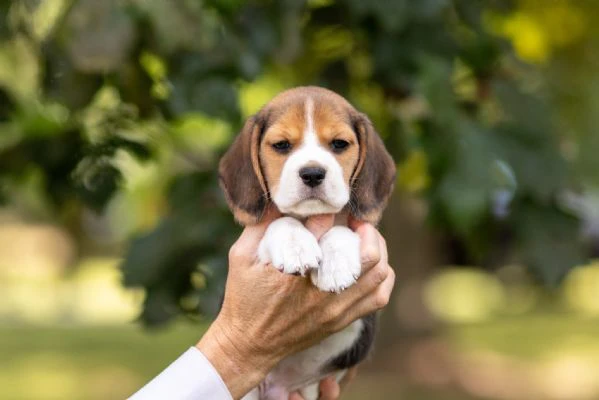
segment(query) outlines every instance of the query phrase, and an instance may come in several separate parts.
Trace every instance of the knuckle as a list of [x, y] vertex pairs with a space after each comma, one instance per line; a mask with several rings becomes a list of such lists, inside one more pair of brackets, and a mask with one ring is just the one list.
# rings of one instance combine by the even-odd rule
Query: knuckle
[[388, 275], [392, 281], [395, 281], [396, 277], [396, 274], [394, 269], [389, 266], [387, 267], [388, 273]]
[[343, 314], [343, 308], [342, 304], [336, 302], [331, 305], [329, 319], [334, 322], [338, 321]]
[[363, 250], [361, 256], [362, 259], [364, 263], [369, 264], [373, 264], [377, 263], [380, 259], [380, 253], [378, 247], [373, 244], [367, 244]]
[[389, 267], [388, 269], [386, 265], [380, 263], [375, 266], [374, 272], [373, 270], [375, 283], [378, 285], [385, 281], [389, 275]]
[[338, 326], [337, 328], [338, 322], [335, 320], [331, 320], [326, 323], [322, 325], [321, 325], [323, 330], [325, 334], [329, 335], [333, 334], [338, 331]]
[[381, 235], [379, 235], [381, 240], [382, 245], [386, 248], [387, 248], [387, 242], [385, 238]]
[[343, 314], [343, 310], [340, 304], [334, 303], [327, 306], [323, 313], [321, 321], [321, 325], [325, 330], [330, 331], [334, 331], [335, 328], [340, 318]]
[[381, 309], [388, 305], [389, 301], [389, 295], [383, 292], [379, 291], [376, 295], [376, 296], [374, 300], [374, 304], [377, 309]]
[[335, 322], [332, 316], [333, 314], [330, 312], [326, 312], [321, 315], [321, 317], [318, 322], [320, 327], [324, 332], [328, 334], [332, 333]]
[[235, 243], [229, 250], [228, 257], [230, 262], [231, 261], [237, 261], [244, 257], [243, 252], [243, 251], [241, 247], [238, 243]]

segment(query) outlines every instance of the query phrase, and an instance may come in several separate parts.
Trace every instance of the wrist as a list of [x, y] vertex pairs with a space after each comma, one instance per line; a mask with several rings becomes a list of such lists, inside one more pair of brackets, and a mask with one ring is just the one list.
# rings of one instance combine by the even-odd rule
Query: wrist
[[236, 334], [232, 328], [223, 323], [217, 318], [196, 346], [211, 363], [217, 371], [234, 399], [240, 398], [261, 382], [272, 367], [276, 364], [275, 360], [270, 360], [267, 354], [253, 347], [244, 334]]

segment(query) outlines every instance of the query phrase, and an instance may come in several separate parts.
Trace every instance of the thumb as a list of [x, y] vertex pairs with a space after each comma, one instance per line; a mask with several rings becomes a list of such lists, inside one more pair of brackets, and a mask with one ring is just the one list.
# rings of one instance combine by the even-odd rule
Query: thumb
[[334, 223], [334, 214], [322, 214], [309, 217], [305, 223], [306, 228], [318, 239], [332, 227]]

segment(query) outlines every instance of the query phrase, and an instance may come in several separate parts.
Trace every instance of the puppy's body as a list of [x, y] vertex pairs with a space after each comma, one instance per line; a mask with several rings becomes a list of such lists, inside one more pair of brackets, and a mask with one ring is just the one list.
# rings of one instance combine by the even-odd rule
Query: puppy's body
[[256, 400], [260, 399], [279, 400], [287, 400], [290, 393], [298, 389], [306, 400], [318, 400], [318, 390], [319, 380], [334, 373], [339, 381], [344, 375], [347, 369], [359, 363], [367, 354], [371, 346], [373, 337], [375, 316], [374, 314], [356, 321], [340, 332], [330, 336], [317, 345], [287, 358], [278, 364], [276, 368], [272, 370], [260, 386], [245, 396], [242, 400]]
[[[361, 271], [359, 237], [346, 226], [348, 216], [377, 224], [393, 186], [395, 166], [367, 117], [355, 110], [345, 99], [326, 89], [307, 87], [288, 90], [280, 94], [249, 120], [231, 148], [221, 161], [219, 170], [222, 188], [237, 220], [244, 225], [258, 223], [268, 206], [275, 205], [285, 216], [270, 224], [258, 249], [258, 258], [285, 273], [307, 275], [318, 288], [324, 291], [340, 292], [354, 283]], [[330, 336], [317, 345], [284, 360], [272, 370], [261, 385], [246, 396], [244, 400], [287, 399], [289, 392], [299, 389], [307, 400], [316, 400], [318, 396], [318, 381], [325, 376], [336, 372], [339, 380], [347, 368], [356, 364], [366, 356], [372, 343], [375, 319], [373, 315], [354, 322], [343, 330]], [[301, 223], [305, 218], [318, 214], [336, 214], [336, 225], [317, 240]]]

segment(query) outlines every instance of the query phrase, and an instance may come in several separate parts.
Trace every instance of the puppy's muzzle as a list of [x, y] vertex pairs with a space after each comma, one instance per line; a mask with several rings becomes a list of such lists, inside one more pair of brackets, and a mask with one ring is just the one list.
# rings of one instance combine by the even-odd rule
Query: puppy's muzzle
[[304, 167], [299, 170], [299, 175], [302, 180], [304, 184], [312, 188], [320, 185], [323, 181], [326, 175], [326, 170], [321, 167]]

